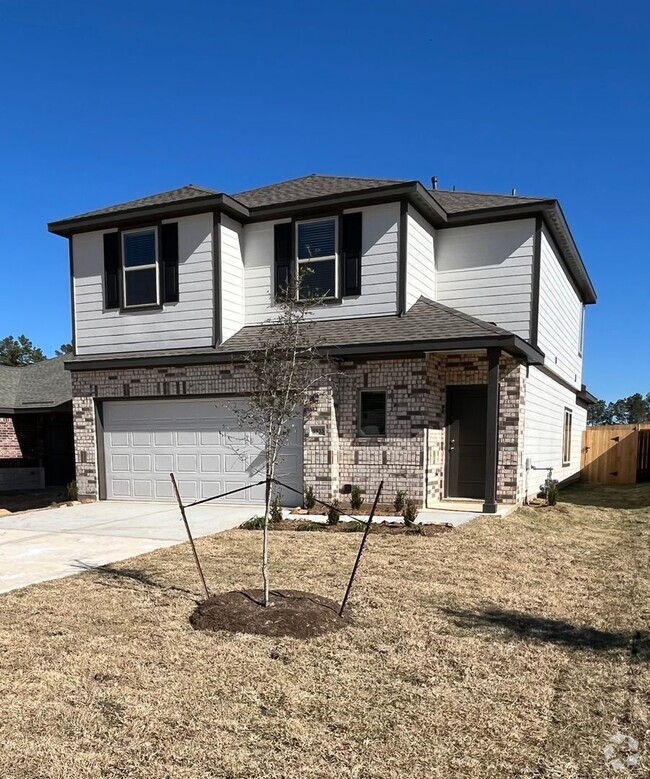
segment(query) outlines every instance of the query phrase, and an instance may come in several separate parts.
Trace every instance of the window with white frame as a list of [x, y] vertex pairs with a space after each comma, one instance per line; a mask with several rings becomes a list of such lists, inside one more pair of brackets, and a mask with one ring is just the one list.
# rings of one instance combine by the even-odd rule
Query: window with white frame
[[158, 241], [156, 228], [148, 228], [123, 232], [122, 240], [124, 307], [136, 307], [154, 305], [159, 303]]
[[299, 299], [313, 298], [315, 297], [327, 299], [336, 298], [338, 291], [338, 267], [337, 256], [338, 224], [336, 218], [330, 218], [296, 222], [296, 248], [298, 271], [301, 282], [299, 292]]
[[564, 411], [563, 440], [562, 458], [564, 466], [570, 465], [571, 457], [571, 447], [572, 425], [572, 410], [566, 407]]

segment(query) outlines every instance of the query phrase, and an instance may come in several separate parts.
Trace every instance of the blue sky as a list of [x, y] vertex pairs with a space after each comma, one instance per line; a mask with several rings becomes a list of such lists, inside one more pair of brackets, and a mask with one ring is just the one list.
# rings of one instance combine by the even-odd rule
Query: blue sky
[[204, 1], [14, 2], [0, 0], [0, 65], [3, 75], [0, 156], [2, 175], [0, 233], [0, 336], [24, 333], [49, 353], [70, 337], [67, 241], [46, 233], [48, 221], [192, 182], [231, 192], [313, 172], [427, 180], [436, 174], [442, 188], [553, 196], [561, 202], [599, 294], [599, 303], [588, 310], [585, 379], [592, 392], [607, 399], [650, 389], [649, 307], [650, 139], [650, 8], [647, 3], [544, 2], [364, 2]]

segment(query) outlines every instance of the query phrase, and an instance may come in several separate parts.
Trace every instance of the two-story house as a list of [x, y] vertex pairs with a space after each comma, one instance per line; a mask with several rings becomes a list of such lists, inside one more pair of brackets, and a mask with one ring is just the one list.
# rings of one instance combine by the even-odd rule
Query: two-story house
[[[401, 488], [426, 507], [447, 498], [480, 499], [487, 513], [536, 493], [548, 467], [561, 482], [578, 475], [589, 395], [581, 384], [585, 305], [596, 302], [595, 292], [557, 200], [430, 190], [417, 181], [376, 180], [312, 175], [232, 195], [192, 185], [51, 223], [50, 231], [69, 239], [74, 353], [67, 363], [72, 377], [77, 477], [80, 494], [101, 499], [171, 500], [170, 472], [176, 472], [185, 499], [197, 499], [258, 481], [263, 462], [256, 432], [239, 428], [232, 401], [243, 403], [251, 386], [243, 355], [258, 341], [261, 325], [274, 317], [277, 290], [303, 265], [311, 270], [306, 283], [326, 299], [313, 313], [318, 343], [337, 368], [319, 386], [319, 407], [306, 418], [298, 416], [281, 460], [282, 479], [300, 491], [308, 484], [328, 500], [358, 485], [370, 495], [384, 478], [386, 500]], [[243, 494], [250, 502], [262, 499], [262, 489], [252, 487]], [[288, 505], [297, 503], [296, 495], [283, 496]]]

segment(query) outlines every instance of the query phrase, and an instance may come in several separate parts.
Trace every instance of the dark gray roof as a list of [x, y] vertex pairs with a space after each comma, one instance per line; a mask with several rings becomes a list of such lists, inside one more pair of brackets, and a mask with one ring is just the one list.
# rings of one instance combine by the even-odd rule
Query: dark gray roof
[[344, 177], [338, 176], [324, 176], [316, 174], [306, 176], [265, 186], [235, 194], [234, 198], [250, 208], [272, 205], [326, 196], [373, 189], [403, 183], [405, 180]]
[[[384, 353], [424, 350], [429, 351], [448, 349], [479, 349], [489, 345], [500, 345], [505, 349], [512, 348], [517, 353], [526, 353], [534, 362], [541, 354], [510, 332], [433, 301], [421, 297], [402, 318], [395, 315], [363, 318], [310, 321], [306, 327], [309, 339], [324, 351], [333, 356], [343, 356], [347, 353], [370, 354], [376, 349]], [[264, 338], [265, 326], [245, 326], [218, 347], [209, 350], [201, 349], [122, 353], [76, 357], [68, 360], [67, 365], [71, 367], [110, 363], [114, 367], [126, 366], [133, 359], [165, 362], [171, 358], [189, 364], [194, 360], [198, 362], [222, 362], [259, 347]]]
[[144, 207], [169, 204], [202, 198], [219, 194], [217, 191], [188, 184], [188, 185], [175, 189], [129, 201], [115, 205], [77, 215], [73, 219], [80, 219], [116, 213]]
[[23, 410], [39, 408], [52, 408], [70, 401], [72, 396], [70, 373], [64, 369], [64, 356], [21, 367], [15, 367], [0, 365], [0, 409]]
[[487, 208], [539, 203], [545, 202], [545, 198], [515, 196], [509, 195], [476, 193], [444, 190], [429, 190], [430, 193], [443, 209], [449, 214], [467, 212]]
[[[310, 321], [307, 326], [310, 338], [320, 347], [335, 347], [343, 345], [356, 345], [394, 343], [410, 343], [501, 335], [509, 335], [508, 331], [491, 324], [481, 321], [454, 309], [421, 297], [404, 316], [381, 316], [364, 318]], [[264, 331], [263, 326], [247, 326], [240, 330], [223, 344], [221, 348], [228, 351], [244, 351], [256, 348], [260, 344]]]

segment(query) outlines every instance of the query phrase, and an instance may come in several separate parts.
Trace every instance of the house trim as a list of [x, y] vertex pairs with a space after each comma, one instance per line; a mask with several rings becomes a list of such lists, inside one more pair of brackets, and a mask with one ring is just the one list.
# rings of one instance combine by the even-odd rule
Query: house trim
[[222, 333], [221, 310], [222, 306], [221, 297], [221, 238], [220, 234], [221, 222], [221, 212], [216, 209], [213, 213], [212, 242], [213, 292], [213, 346], [216, 346], [222, 342]]
[[408, 200], [404, 199], [399, 202], [400, 204], [399, 239], [398, 248], [398, 302], [397, 300], [398, 308], [397, 312], [399, 316], [403, 316], [406, 312], [407, 290], [407, 257], [408, 235]]
[[[383, 355], [387, 358], [400, 357], [406, 354], [422, 354], [428, 352], [451, 351], [474, 351], [494, 347], [510, 352], [515, 356], [522, 357], [530, 363], [541, 367], [544, 355], [518, 336], [510, 334], [502, 335], [489, 335], [491, 336], [415, 342], [387, 342], [367, 344], [327, 345], [320, 350], [323, 355], [333, 358], [341, 358]], [[213, 363], [217, 364], [242, 362], [246, 358], [247, 351], [213, 351], [209, 352], [169, 354], [140, 354], [129, 357], [78, 357], [65, 362], [65, 369], [72, 371], [82, 371], [120, 368], [204, 364]]]
[[539, 215], [535, 217], [535, 228], [533, 242], [533, 262], [532, 269], [531, 302], [530, 337], [530, 341], [536, 348], [538, 345], [539, 315], [540, 286], [541, 272], [541, 255], [542, 219]]

